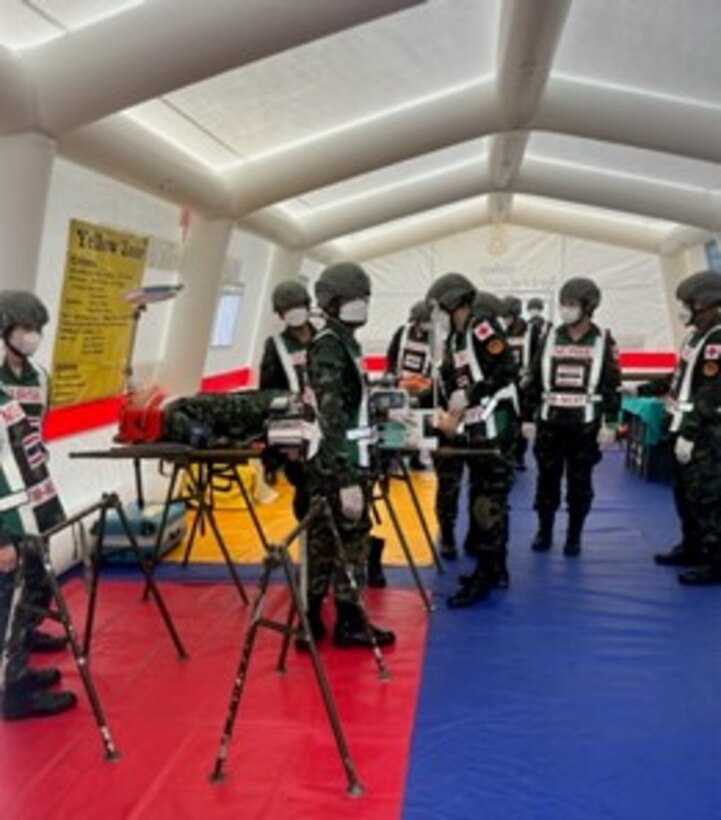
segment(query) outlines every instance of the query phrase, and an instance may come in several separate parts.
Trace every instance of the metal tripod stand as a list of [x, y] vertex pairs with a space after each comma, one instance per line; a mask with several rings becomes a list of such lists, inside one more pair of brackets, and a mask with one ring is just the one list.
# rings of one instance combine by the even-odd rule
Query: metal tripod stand
[[[90, 655], [92, 635], [98, 594], [98, 583], [103, 561], [103, 537], [105, 521], [109, 510], [115, 511], [144, 576], [149, 592], [157, 606], [180, 660], [187, 660], [188, 656], [168, 610], [131, 528], [118, 496], [113, 493], [103, 495], [100, 501], [88, 507], [47, 531], [41, 536], [25, 539], [26, 548], [39, 550], [56, 610], [46, 611], [28, 607], [35, 613], [48, 617], [60, 623], [67, 637], [71, 651], [91, 706], [101, 737], [107, 760], [117, 760], [120, 756], [113, 740], [90, 670]], [[98, 512], [100, 513], [98, 538], [88, 557], [89, 576], [88, 580], [89, 592], [83, 640], [80, 640], [50, 558], [49, 541], [56, 534]]]
[[[295, 569], [288, 551], [290, 546], [309, 525], [318, 516], [325, 516], [337, 539], [336, 544], [342, 547], [328, 502], [321, 498], [314, 498], [308, 513], [279, 544], [268, 544], [257, 596], [253, 602], [249, 625], [245, 638], [234, 682], [219, 749], [210, 778], [211, 782], [219, 782], [225, 778], [225, 765], [258, 631], [261, 627], [283, 634], [284, 640], [278, 666], [278, 671], [285, 671], [285, 661], [290, 637], [299, 637], [306, 641], [316, 679], [318, 683], [347, 779], [347, 792], [353, 796], [361, 796], [365, 790], [359, 779], [342, 727], [323, 664], [313, 636], [297, 582]], [[271, 574], [277, 568], [282, 568], [291, 596], [291, 608], [286, 622], [275, 621], [263, 616], [263, 610]], [[382, 665], [382, 657], [374, 639], [374, 650]], [[298, 627], [293, 625], [296, 614], [300, 622]]]

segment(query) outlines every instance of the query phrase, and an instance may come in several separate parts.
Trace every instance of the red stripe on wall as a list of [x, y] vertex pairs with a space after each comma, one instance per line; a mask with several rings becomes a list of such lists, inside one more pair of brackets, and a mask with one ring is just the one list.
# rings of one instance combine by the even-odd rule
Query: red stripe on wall
[[252, 380], [252, 372], [251, 368], [241, 368], [241, 369], [206, 377], [202, 380], [201, 387], [202, 392], [226, 392], [248, 386]]
[[620, 353], [620, 362], [622, 369], [672, 369], [676, 366], [677, 358], [677, 354], [673, 352], [643, 351], [625, 351]]
[[[107, 399], [64, 407], [51, 409], [48, 414], [45, 424], [45, 439], [50, 440], [82, 433], [118, 422], [123, 397], [113, 397]], [[657, 369], [669, 370], [676, 366], [677, 356], [674, 352], [652, 351], [625, 351], [620, 354], [620, 362], [622, 369], [650, 370]], [[200, 389], [204, 392], [227, 392], [249, 386], [252, 382], [252, 368], [241, 368], [236, 370], [205, 377], [202, 381]], [[366, 356], [365, 362], [368, 371], [374, 373], [385, 372], [387, 360], [383, 355]]]
[[101, 400], [51, 409], [46, 418], [44, 428], [45, 439], [50, 440], [85, 432], [115, 423], [118, 420], [123, 397], [112, 397]]
[[[673, 369], [677, 361], [677, 356], [674, 352], [652, 351], [625, 351], [620, 353], [620, 364], [623, 369]], [[382, 355], [372, 355], [365, 358], [366, 369], [371, 373], [385, 372], [387, 364], [387, 358]]]
[[[46, 440], [52, 440], [67, 436], [79, 434], [118, 423], [124, 397], [118, 396], [96, 401], [54, 408], [49, 411], [45, 421], [44, 434]], [[201, 381], [201, 391], [206, 392], [225, 392], [248, 386], [252, 379], [252, 371], [249, 367], [237, 370], [206, 377]]]

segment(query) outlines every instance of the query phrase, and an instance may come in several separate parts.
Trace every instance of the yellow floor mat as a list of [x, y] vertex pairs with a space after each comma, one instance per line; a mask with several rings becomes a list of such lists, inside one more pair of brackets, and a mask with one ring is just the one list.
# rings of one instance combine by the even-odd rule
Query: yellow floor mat
[[[254, 528], [249, 514], [237, 496], [235, 504], [230, 504], [220, 493], [216, 493], [216, 519], [231, 556], [236, 562], [259, 563], [263, 556], [260, 539]], [[408, 488], [403, 482], [394, 479], [391, 483], [391, 498], [413, 557], [418, 566], [432, 565], [432, 557], [418, 517], [414, 510]], [[272, 500], [256, 504], [255, 508], [268, 541], [278, 540], [285, 536], [296, 523], [291, 510], [292, 488], [282, 476], [273, 488], [277, 496]], [[412, 473], [412, 482], [434, 539], [437, 531], [434, 509], [436, 478], [434, 472]], [[382, 503], [377, 503], [377, 507], [382, 519], [381, 524], [374, 526], [373, 533], [387, 540], [382, 562], [391, 565], [403, 565], [407, 563], [387, 512]], [[201, 562], [222, 562], [223, 556], [210, 529], [206, 527], [205, 532], [199, 532], [194, 541], [190, 556], [191, 560]], [[169, 561], [181, 561], [185, 553], [185, 545], [165, 558]], [[266, 491], [262, 494], [268, 498], [273, 497]]]

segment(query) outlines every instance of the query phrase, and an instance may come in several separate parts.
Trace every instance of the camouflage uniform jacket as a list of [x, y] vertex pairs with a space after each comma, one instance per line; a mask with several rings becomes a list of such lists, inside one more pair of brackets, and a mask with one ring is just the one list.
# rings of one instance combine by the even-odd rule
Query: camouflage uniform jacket
[[29, 421], [42, 436], [42, 426], [48, 407], [50, 388], [49, 377], [45, 369], [28, 360], [22, 362], [22, 371], [18, 376], [5, 359], [0, 367], [0, 388], [8, 395], [19, 403]]
[[528, 329], [526, 321], [518, 316], [507, 329], [505, 333], [506, 339], [514, 357], [516, 365], [520, 373], [529, 366], [525, 358], [526, 346], [525, 342]]
[[367, 400], [365, 377], [362, 368], [362, 350], [352, 333], [344, 324], [330, 317], [325, 327], [313, 340], [308, 350], [307, 369], [309, 389], [306, 394], [318, 423], [320, 438], [315, 453], [311, 453], [309, 465], [319, 477], [330, 480], [338, 488], [358, 483], [362, 476], [358, 454], [358, 444], [349, 438], [349, 432], [359, 428], [363, 405]]
[[[487, 314], [478, 312], [471, 315], [465, 329], [449, 334], [441, 375], [444, 380], [444, 391], [448, 397], [460, 389], [465, 393], [468, 403], [464, 418], [466, 429], [471, 431], [480, 425], [473, 420], [475, 411], [487, 405], [488, 401], [507, 393], [508, 397], [500, 400], [493, 414], [496, 429], [501, 434], [516, 417], [516, 403], [515, 384], [519, 374], [512, 353], [498, 322]], [[474, 362], [479, 366], [481, 373], [475, 373]]]
[[684, 343], [676, 370], [671, 378], [669, 393], [670, 400], [670, 410], [678, 414], [677, 424], [673, 424], [672, 415], [672, 429], [689, 440], [695, 441], [703, 428], [721, 428], [721, 322], [710, 329], [703, 331], [696, 330], [691, 333]]
[[0, 389], [0, 491], [0, 511], [3, 515], [3, 528], [17, 535], [42, 533], [63, 521], [65, 517], [55, 486], [48, 472], [46, 455], [37, 427], [26, 415], [19, 402]]

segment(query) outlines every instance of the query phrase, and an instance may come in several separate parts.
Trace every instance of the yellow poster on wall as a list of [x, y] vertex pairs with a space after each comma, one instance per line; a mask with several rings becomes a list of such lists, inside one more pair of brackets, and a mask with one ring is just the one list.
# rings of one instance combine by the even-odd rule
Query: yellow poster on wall
[[62, 406], [119, 395], [124, 387], [125, 371], [132, 338], [132, 307], [123, 298], [125, 292], [142, 284], [148, 242], [147, 238], [72, 219], [70, 224], [67, 256], [52, 366], [52, 406]]

